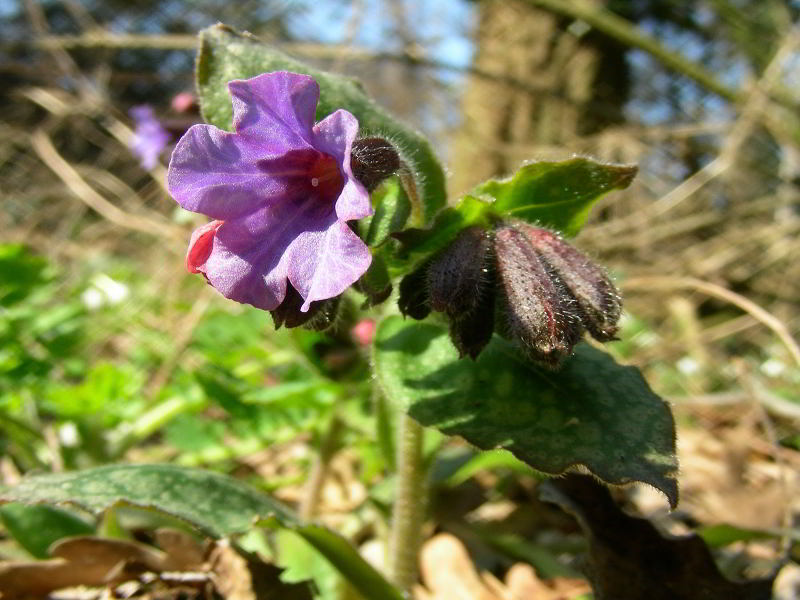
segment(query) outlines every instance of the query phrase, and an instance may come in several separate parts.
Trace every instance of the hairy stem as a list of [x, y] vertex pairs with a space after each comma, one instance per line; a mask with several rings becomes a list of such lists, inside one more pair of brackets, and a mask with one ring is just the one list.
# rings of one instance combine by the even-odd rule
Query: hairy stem
[[421, 197], [418, 190], [414, 174], [411, 168], [405, 161], [401, 160], [399, 169], [397, 172], [401, 184], [406, 193], [411, 205], [411, 225], [415, 227], [422, 227], [425, 222], [424, 209]]
[[426, 506], [426, 498], [425, 471], [422, 458], [423, 427], [411, 418], [402, 414], [399, 423], [397, 457], [397, 477], [390, 543], [390, 575], [393, 583], [402, 591], [409, 595], [417, 578], [418, 552], [421, 540], [421, 532]]

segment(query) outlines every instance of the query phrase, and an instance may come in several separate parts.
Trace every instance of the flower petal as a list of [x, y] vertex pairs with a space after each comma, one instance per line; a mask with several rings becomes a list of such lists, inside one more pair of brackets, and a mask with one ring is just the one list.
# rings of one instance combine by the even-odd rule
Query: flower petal
[[211, 252], [216, 232], [224, 221], [216, 220], [208, 223], [196, 229], [192, 234], [186, 256], [185, 261], [187, 270], [191, 273], [197, 273], [202, 272], [203, 267]]
[[335, 204], [335, 209], [337, 216], [340, 221], [347, 221], [360, 219], [373, 214], [373, 210], [369, 194], [360, 182], [351, 177], [347, 179], [345, 184]]
[[351, 176], [350, 163], [351, 146], [357, 137], [359, 124], [355, 116], [343, 109], [339, 109], [322, 120], [313, 127], [314, 140], [313, 145], [317, 149], [335, 157], [345, 170], [345, 174]]
[[233, 103], [233, 124], [236, 132], [269, 144], [288, 145], [296, 147], [311, 143], [316, 108], [319, 98], [319, 86], [311, 76], [281, 71], [270, 73], [266, 73], [247, 80], [233, 80], [228, 85]]
[[305, 230], [291, 244], [291, 260], [289, 264], [288, 277], [294, 287], [306, 300], [300, 310], [306, 312], [312, 302], [333, 297], [342, 293], [365, 273], [371, 262], [371, 254], [365, 243], [342, 221], [335, 220], [325, 231]]
[[326, 230], [337, 219], [331, 206], [321, 203], [313, 195], [302, 199], [264, 207], [248, 215], [226, 222], [217, 230], [210, 255], [200, 269], [205, 275], [210, 284], [227, 298], [266, 310], [274, 310], [283, 300], [286, 293], [286, 283], [292, 254], [289, 250], [296, 238], [309, 229]]
[[351, 156], [352, 146], [357, 136], [359, 124], [355, 116], [345, 110], [340, 109], [325, 118], [314, 126], [314, 147], [334, 157], [340, 165], [346, 180], [345, 185], [336, 203], [336, 212], [339, 219], [343, 221], [354, 220], [366, 217], [373, 213], [369, 195], [363, 185], [354, 178], [351, 168]]
[[170, 194], [184, 209], [204, 214], [214, 219], [231, 220], [253, 212], [264, 206], [298, 194], [298, 190], [292, 185], [288, 185], [287, 178], [275, 176], [274, 171], [280, 168], [280, 159], [289, 153], [308, 151], [289, 146], [271, 147], [233, 133], [225, 132], [211, 125], [199, 124], [191, 127], [178, 143], [172, 155], [168, 172], [167, 183]]
[[267, 208], [242, 218], [226, 222], [217, 230], [210, 255], [199, 269], [213, 286], [227, 298], [268, 310], [273, 310], [284, 300], [287, 278], [304, 299], [302, 311], [308, 310], [311, 302], [333, 297], [340, 294], [357, 280], [367, 269], [371, 261], [370, 249], [342, 222], [337, 220], [331, 207], [320, 204], [316, 198]]

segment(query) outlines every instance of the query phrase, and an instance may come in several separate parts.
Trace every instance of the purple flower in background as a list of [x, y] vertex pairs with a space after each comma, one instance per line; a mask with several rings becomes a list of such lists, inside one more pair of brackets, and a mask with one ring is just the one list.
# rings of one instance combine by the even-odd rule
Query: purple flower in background
[[129, 113], [135, 124], [134, 135], [131, 144], [131, 149], [138, 158], [143, 168], [150, 170], [156, 166], [159, 156], [170, 141], [170, 135], [156, 118], [152, 107], [145, 105], [141, 105], [132, 108]]
[[359, 128], [355, 116], [341, 109], [314, 125], [319, 88], [311, 76], [277, 71], [227, 84], [233, 100], [233, 134], [205, 124], [193, 125], [176, 145], [169, 165], [168, 190], [184, 209], [205, 214], [215, 220], [194, 232], [187, 255], [188, 270], [203, 273], [209, 283], [228, 298], [266, 310], [275, 310], [287, 296], [287, 280], [302, 298], [301, 312], [307, 312], [312, 302], [335, 297], [351, 285], [370, 267], [371, 253], [364, 243], [346, 223], [372, 214], [369, 194], [351, 171], [351, 149]]

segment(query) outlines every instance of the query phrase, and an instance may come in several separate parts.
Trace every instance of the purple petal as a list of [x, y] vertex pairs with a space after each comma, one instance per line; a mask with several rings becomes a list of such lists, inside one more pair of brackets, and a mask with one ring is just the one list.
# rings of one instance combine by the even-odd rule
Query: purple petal
[[304, 231], [292, 242], [288, 276], [292, 284], [305, 300], [300, 311], [306, 312], [313, 301], [327, 299], [341, 294], [365, 273], [371, 262], [371, 254], [365, 243], [343, 222], [336, 220], [324, 231]]
[[315, 125], [314, 130], [314, 145], [317, 149], [333, 156], [341, 166], [346, 182], [344, 187], [336, 203], [336, 212], [339, 219], [343, 221], [354, 220], [366, 217], [373, 213], [369, 195], [363, 185], [354, 178], [351, 168], [351, 157], [352, 145], [357, 136], [359, 124], [356, 118], [346, 110], [340, 109], [330, 115]]
[[311, 143], [316, 108], [319, 97], [319, 86], [311, 76], [285, 72], [264, 73], [248, 80], [233, 80], [228, 85], [233, 103], [233, 124], [236, 132], [261, 141], [270, 145], [299, 147]]
[[369, 194], [360, 182], [351, 176], [347, 180], [335, 204], [335, 209], [337, 216], [340, 221], [344, 221], [357, 220], [373, 214], [373, 210]]
[[216, 232], [212, 250], [201, 269], [211, 284], [226, 297], [267, 310], [274, 310], [285, 297], [287, 277], [305, 300], [302, 310], [307, 311], [312, 301], [333, 297], [341, 293], [365, 272], [371, 261], [369, 249], [343, 222], [338, 221], [331, 207], [320, 204], [317, 198], [311, 197], [301, 201], [265, 208], [245, 217], [224, 223]]
[[339, 109], [315, 125], [313, 129], [314, 139], [314, 147], [335, 157], [342, 166], [347, 176], [353, 176], [350, 167], [350, 156], [353, 143], [358, 133], [358, 121], [352, 114], [345, 110]]
[[[295, 197], [306, 189], [302, 184], [299, 188], [290, 178], [275, 175], [287, 170], [298, 171], [291, 160], [297, 151], [290, 147], [284, 147], [274, 154], [261, 143], [237, 134], [225, 132], [213, 126], [201, 124], [192, 126], [177, 144], [170, 162], [167, 181], [169, 192], [182, 207], [190, 211], [202, 213], [214, 219], [232, 220], [253, 212], [264, 206]], [[288, 166], [281, 160], [289, 153]]]

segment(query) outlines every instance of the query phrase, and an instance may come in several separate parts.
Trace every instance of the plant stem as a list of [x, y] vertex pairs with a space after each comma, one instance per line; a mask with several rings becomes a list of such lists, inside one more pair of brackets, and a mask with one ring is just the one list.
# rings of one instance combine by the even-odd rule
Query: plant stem
[[321, 442], [319, 451], [312, 468], [305, 490], [304, 496], [298, 511], [300, 519], [306, 522], [311, 520], [316, 515], [322, 491], [328, 472], [330, 461], [339, 446], [339, 438], [342, 428], [342, 422], [335, 414], [331, 420]]
[[402, 591], [410, 596], [412, 588], [417, 579], [418, 553], [421, 540], [421, 532], [426, 506], [426, 498], [425, 471], [422, 458], [423, 427], [407, 415], [401, 414], [399, 423], [397, 457], [397, 477], [390, 543], [390, 576], [393, 583]]

